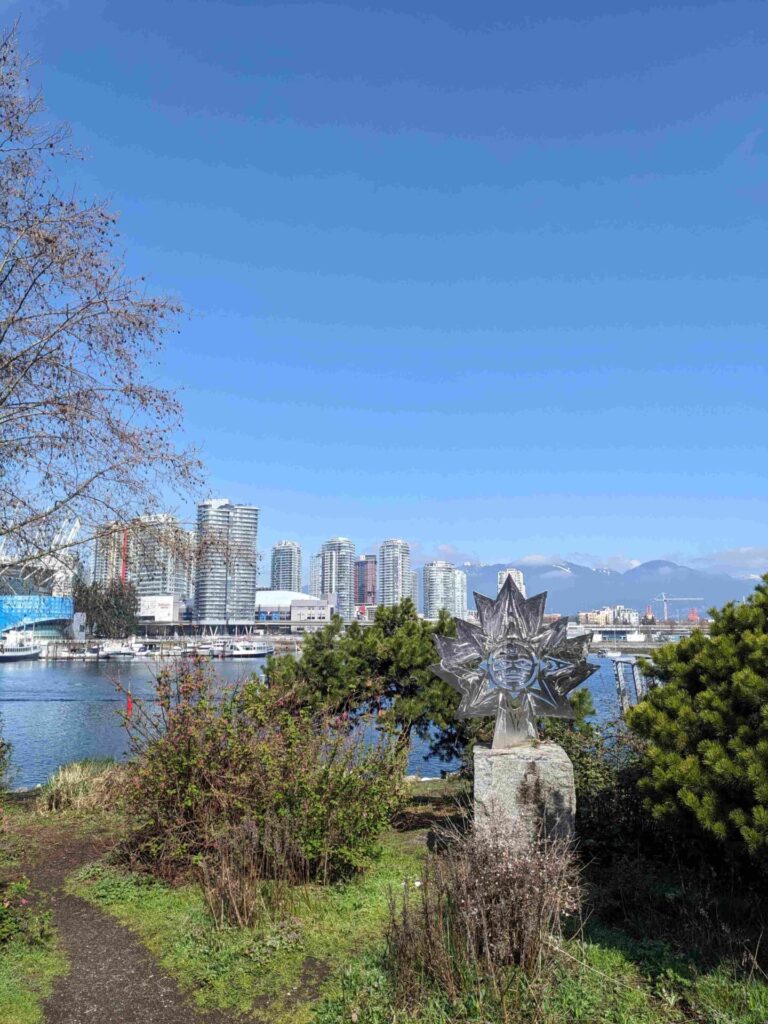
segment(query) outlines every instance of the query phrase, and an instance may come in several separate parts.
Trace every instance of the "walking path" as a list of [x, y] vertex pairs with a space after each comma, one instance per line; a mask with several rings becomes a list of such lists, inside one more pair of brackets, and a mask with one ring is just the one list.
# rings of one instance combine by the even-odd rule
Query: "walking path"
[[233, 1019], [223, 1014], [198, 1012], [170, 977], [162, 972], [151, 956], [129, 930], [88, 903], [63, 891], [62, 886], [69, 873], [103, 853], [105, 848], [92, 840], [82, 840], [57, 831], [26, 870], [34, 886], [47, 894], [61, 945], [70, 961], [70, 972], [57, 980], [53, 993], [45, 1005], [45, 1024], [206, 1024], [226, 1024]]

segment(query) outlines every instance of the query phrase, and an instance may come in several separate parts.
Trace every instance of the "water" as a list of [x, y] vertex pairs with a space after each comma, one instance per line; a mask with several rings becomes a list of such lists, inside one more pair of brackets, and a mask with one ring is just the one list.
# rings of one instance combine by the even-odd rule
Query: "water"
[[[136, 697], [152, 697], [155, 665], [151, 660], [120, 662], [111, 660], [96, 662], [13, 662], [0, 665], [0, 713], [3, 719], [3, 736], [13, 744], [13, 774], [10, 781], [13, 788], [28, 788], [44, 782], [59, 765], [88, 757], [125, 757], [128, 742], [120, 716], [126, 702], [115, 690], [115, 680], [129, 686]], [[592, 692], [598, 719], [614, 718], [618, 711], [613, 670], [610, 660], [593, 659], [601, 668], [585, 684]], [[415, 741], [410, 755], [408, 772], [420, 776], [439, 777], [441, 771], [454, 769], [459, 765], [425, 757], [426, 743]], [[217, 661], [215, 668], [218, 678], [235, 681], [262, 669], [262, 661]]]

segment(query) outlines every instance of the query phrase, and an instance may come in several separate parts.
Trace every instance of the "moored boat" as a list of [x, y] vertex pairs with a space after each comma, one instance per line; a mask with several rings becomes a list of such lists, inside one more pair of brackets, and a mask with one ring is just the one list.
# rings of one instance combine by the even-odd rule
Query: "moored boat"
[[135, 657], [135, 651], [132, 645], [127, 642], [118, 642], [105, 645], [101, 651], [101, 657], [105, 658], [126, 659]]
[[40, 658], [42, 649], [40, 645], [5, 639], [0, 644], [0, 662], [36, 660]]
[[225, 645], [223, 652], [223, 657], [242, 658], [253, 658], [266, 656], [274, 652], [274, 646], [263, 641], [238, 640]]

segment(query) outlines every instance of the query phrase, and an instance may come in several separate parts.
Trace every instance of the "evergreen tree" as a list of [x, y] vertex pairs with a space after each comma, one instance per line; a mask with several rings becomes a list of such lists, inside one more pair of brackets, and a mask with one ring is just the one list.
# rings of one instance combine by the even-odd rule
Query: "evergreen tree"
[[645, 670], [659, 683], [627, 717], [630, 728], [646, 740], [645, 770], [639, 784], [647, 804], [655, 816], [679, 821], [683, 825], [697, 824], [705, 833], [754, 856], [768, 851], [768, 575], [744, 604], [728, 603], [721, 611], [714, 610], [710, 637], [697, 630], [689, 638], [661, 647]]
[[[455, 622], [444, 609], [436, 623], [420, 618], [410, 598], [395, 606], [379, 606], [373, 625], [364, 627], [354, 622], [346, 627], [337, 615], [330, 625], [306, 638], [300, 660], [284, 656], [269, 660], [268, 679], [298, 688], [307, 704], [339, 714], [379, 708], [379, 726], [408, 738], [412, 733], [428, 743], [429, 753], [444, 761], [468, 757], [476, 742], [491, 744], [495, 722], [492, 716], [460, 720], [456, 715], [460, 694], [430, 670], [440, 660], [434, 642], [434, 634], [455, 636]], [[549, 719], [540, 722], [544, 737], [563, 743], [567, 750], [580, 750], [593, 740], [594, 727], [586, 719], [595, 713], [589, 692], [581, 689], [572, 696], [576, 719], [567, 723]]]
[[109, 584], [87, 583], [78, 577], [74, 582], [73, 589], [74, 611], [85, 613], [87, 625], [91, 635], [102, 638], [124, 638], [136, 632], [137, 626], [138, 598], [134, 585], [117, 580]]
[[482, 733], [492, 734], [492, 722], [481, 720], [458, 720], [455, 715], [459, 694], [430, 670], [439, 659], [433, 638], [436, 633], [455, 637], [455, 626], [450, 616], [443, 610], [437, 623], [420, 619], [412, 600], [406, 599], [395, 607], [378, 607], [374, 623], [366, 628], [355, 622], [345, 628], [337, 616], [328, 627], [307, 637], [300, 660], [289, 658], [270, 659], [268, 678], [298, 686], [309, 704], [330, 708], [334, 713], [353, 713], [365, 709], [378, 708], [380, 726], [407, 737], [413, 733], [429, 742], [431, 752], [445, 760], [461, 755], [474, 738]]

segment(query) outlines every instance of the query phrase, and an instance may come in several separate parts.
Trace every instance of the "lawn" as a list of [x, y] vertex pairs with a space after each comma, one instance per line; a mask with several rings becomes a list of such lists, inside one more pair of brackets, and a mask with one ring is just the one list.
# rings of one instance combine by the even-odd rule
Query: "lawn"
[[763, 980], [740, 978], [725, 967], [698, 976], [666, 948], [661, 958], [666, 966], [659, 971], [659, 948], [650, 953], [649, 944], [632, 944], [623, 933], [595, 928], [593, 937], [563, 942], [553, 968], [534, 984], [514, 976], [510, 985], [507, 1014], [482, 986], [469, 990], [463, 999], [452, 1003], [440, 992], [413, 1010], [398, 1005], [379, 952], [358, 957], [338, 974], [317, 1008], [314, 1019], [317, 1024], [527, 1024], [764, 1024], [768, 1019], [768, 987]]
[[54, 978], [67, 972], [67, 962], [63, 954], [55, 948], [55, 943], [44, 946], [31, 946], [21, 940], [14, 940], [0, 947], [0, 1024], [37, 1024], [43, 1020], [42, 1003], [51, 994]]
[[67, 890], [99, 906], [137, 934], [168, 972], [205, 1008], [220, 1007], [244, 1013], [250, 1011], [266, 1020], [300, 1022], [311, 1019], [311, 1009], [329, 977], [380, 937], [387, 914], [389, 893], [401, 889], [405, 879], [414, 880], [419, 872], [423, 844], [413, 834], [390, 833], [385, 839], [381, 857], [370, 870], [349, 884], [326, 887], [311, 886], [298, 892], [290, 919], [286, 923], [262, 931], [215, 928], [198, 886], [170, 887], [156, 880], [102, 864], [89, 865], [75, 873], [68, 882]]

